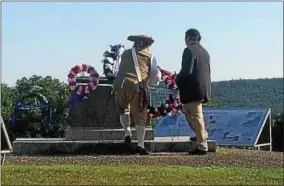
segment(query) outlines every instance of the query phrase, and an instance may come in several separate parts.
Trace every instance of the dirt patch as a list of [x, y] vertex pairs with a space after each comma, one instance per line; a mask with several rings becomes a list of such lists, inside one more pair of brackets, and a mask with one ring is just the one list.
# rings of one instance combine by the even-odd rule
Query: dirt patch
[[52, 163], [57, 164], [92, 164], [96, 165], [101, 164], [128, 164], [151, 165], [177, 165], [200, 166], [219, 166], [252, 167], [264, 167], [283, 168], [283, 154], [279, 152], [272, 152], [260, 151], [248, 150], [232, 149], [218, 148], [216, 153], [210, 153], [205, 156], [195, 156], [187, 155], [187, 153], [153, 153], [148, 156], [129, 155], [131, 156], [89, 156], [83, 155], [65, 156], [17, 156], [9, 155], [6, 159], [6, 163], [19, 164], [48, 164]]

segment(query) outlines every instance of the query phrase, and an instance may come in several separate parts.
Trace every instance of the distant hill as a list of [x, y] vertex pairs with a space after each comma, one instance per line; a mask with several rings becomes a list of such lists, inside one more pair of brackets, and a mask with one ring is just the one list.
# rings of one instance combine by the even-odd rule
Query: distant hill
[[218, 107], [256, 107], [271, 108], [274, 115], [282, 111], [283, 109], [283, 78], [274, 78], [270, 79], [265, 79], [245, 80], [239, 79], [241, 80], [235, 80], [215, 82], [212, 83], [212, 94], [213, 98], [218, 102]]
[[[271, 108], [273, 115], [280, 113], [283, 109], [283, 78], [274, 78], [270, 79], [266, 79], [244, 80], [243, 79], [237, 80], [221, 81], [212, 83], [212, 95], [213, 99], [217, 102], [218, 106], [223, 108], [234, 107], [247, 107], [252, 108], [250, 107], [259, 108]], [[152, 100], [156, 103], [160, 102], [163, 97], [155, 95]], [[158, 86], [163, 88], [163, 82]]]

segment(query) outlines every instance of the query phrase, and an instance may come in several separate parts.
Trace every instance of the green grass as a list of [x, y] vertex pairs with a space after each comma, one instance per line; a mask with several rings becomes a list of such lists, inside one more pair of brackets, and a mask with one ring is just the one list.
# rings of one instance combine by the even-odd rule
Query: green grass
[[221, 184], [226, 185], [230, 184], [245, 185], [270, 185], [275, 184], [279, 185], [283, 183], [283, 170], [280, 168], [250, 168], [228, 167], [199, 167], [177, 166], [151, 166], [129, 165], [89, 165], [53, 164], [47, 165], [25, 164], [11, 164], [7, 162], [4, 166], [2, 176], [2, 184], [9, 185], [75, 185], [100, 185], [104, 184], [111, 185], [169, 185], [210, 184], [214, 185]]

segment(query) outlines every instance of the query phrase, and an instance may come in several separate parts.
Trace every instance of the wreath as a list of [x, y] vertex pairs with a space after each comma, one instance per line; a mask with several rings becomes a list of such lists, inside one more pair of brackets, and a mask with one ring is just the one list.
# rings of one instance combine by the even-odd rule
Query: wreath
[[[99, 79], [99, 75], [95, 68], [89, 65], [84, 64], [81, 64], [74, 66], [71, 70], [68, 75], [68, 78], [69, 86], [72, 92], [74, 92], [78, 95], [81, 95], [86, 96], [91, 92], [97, 88]], [[83, 75], [79, 78], [82, 78], [82, 80], [88, 80], [88, 82], [84, 83], [78, 83], [77, 79], [78, 77], [76, 76], [80, 73]], [[88, 77], [85, 76], [85, 72], [86, 72], [91, 75]]]
[[113, 80], [115, 77], [115, 72], [118, 70], [119, 64], [118, 65], [119, 58], [124, 50], [125, 50], [124, 46], [120, 44], [118, 44], [113, 46], [111, 44], [110, 47], [111, 49], [109, 53], [109, 51], [105, 51], [103, 55], [104, 59], [102, 60], [103, 66], [103, 70], [105, 77], [109, 80]]
[[[22, 111], [29, 110], [40, 110], [42, 111], [41, 114], [45, 114], [46, 116], [45, 121], [47, 125], [48, 128], [50, 128], [52, 112], [52, 106], [51, 104], [44, 95], [39, 92], [40, 91], [42, 90], [42, 87], [37, 86], [33, 86], [25, 90], [27, 91], [23, 94], [22, 93], [20, 97], [17, 101], [15, 105], [14, 111], [11, 118], [11, 122], [13, 126], [15, 126], [17, 121], [17, 117], [21, 115], [18, 114]], [[34, 103], [33, 105], [29, 105], [25, 103], [26, 98], [27, 99], [32, 99], [30, 98], [34, 98]]]
[[[176, 113], [180, 113], [182, 109], [182, 105], [180, 101], [180, 99], [178, 95], [175, 95], [169, 94], [165, 102], [160, 104], [158, 107], [156, 107], [152, 105], [147, 107], [147, 117], [150, 119], [156, 119], [162, 117], [169, 116]], [[161, 73], [161, 78], [165, 85], [167, 89], [176, 90], [177, 90], [177, 86], [175, 81], [176, 77], [177, 74], [175, 73], [173, 74], [159, 67], [159, 69]]]

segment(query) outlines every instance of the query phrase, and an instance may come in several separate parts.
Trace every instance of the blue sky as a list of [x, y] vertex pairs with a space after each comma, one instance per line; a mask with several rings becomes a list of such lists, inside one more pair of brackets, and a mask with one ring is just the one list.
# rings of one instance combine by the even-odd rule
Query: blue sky
[[34, 74], [45, 76], [50, 75], [64, 81], [71, 67], [84, 61], [92, 65], [102, 74], [102, 67], [101, 61], [103, 52], [108, 49], [110, 44], [122, 43], [130, 48], [133, 44], [126, 39], [129, 34], [150, 34], [155, 40], [152, 50], [157, 59], [160, 66], [170, 71], [179, 71], [181, 64], [181, 57], [184, 46], [184, 33], [189, 28], [195, 28], [199, 30], [202, 36], [202, 44], [209, 52], [211, 56], [212, 80], [215, 81], [235, 79], [248, 79], [272, 77], [283, 77], [283, 3], [208, 2], [169, 2], [165, 3], [143, 2], [107, 2], [103, 3], [95, 2], [84, 3], [74, 2], [64, 3], [52, 2], [24, 3], [16, 2], [12, 3], [2, 2], [2, 81], [11, 85], [15, 84], [16, 80], [24, 76], [29, 77]]

